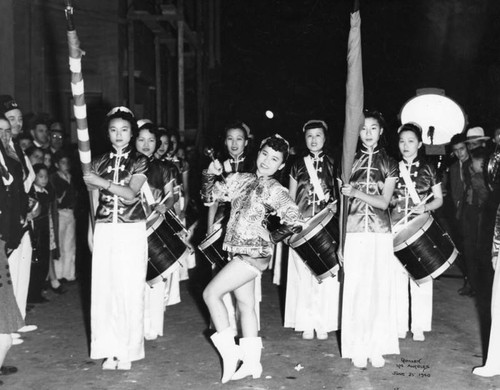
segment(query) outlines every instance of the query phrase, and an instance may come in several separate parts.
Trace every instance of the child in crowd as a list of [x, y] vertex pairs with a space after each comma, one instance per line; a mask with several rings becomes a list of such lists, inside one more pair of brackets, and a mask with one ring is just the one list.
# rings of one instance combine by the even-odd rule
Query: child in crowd
[[43, 164], [44, 162], [44, 153], [42, 149], [34, 145], [26, 149], [25, 153], [29, 160], [32, 166], [36, 165], [37, 164]]
[[54, 263], [56, 278], [70, 283], [76, 279], [75, 272], [76, 236], [76, 229], [74, 211], [76, 200], [76, 192], [71, 173], [71, 161], [70, 156], [62, 152], [59, 152], [54, 155], [54, 165], [57, 170], [50, 177], [52, 186], [54, 190], [57, 203], [58, 223], [58, 231], [60, 254], [60, 259]]
[[18, 137], [18, 141], [19, 145], [23, 151], [26, 151], [29, 147], [33, 146], [33, 140], [31, 136], [23, 133], [21, 133]]
[[47, 189], [49, 181], [49, 176], [47, 167], [42, 164], [35, 164], [33, 168], [36, 176], [29, 196], [36, 201], [40, 210], [39, 215], [32, 220], [32, 231], [33, 253], [31, 268], [31, 272], [28, 295], [28, 303], [43, 303], [49, 300], [41, 294], [48, 275], [51, 256], [57, 249], [54, 228], [57, 224], [53, 217], [53, 210], [54, 200]]

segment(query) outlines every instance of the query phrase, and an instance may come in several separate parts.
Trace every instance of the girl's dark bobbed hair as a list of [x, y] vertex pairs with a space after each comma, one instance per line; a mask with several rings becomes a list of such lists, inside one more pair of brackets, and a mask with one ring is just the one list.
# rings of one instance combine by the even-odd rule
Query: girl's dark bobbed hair
[[414, 133], [416, 136], [419, 142], [422, 142], [422, 128], [417, 123], [413, 122], [409, 122], [402, 124], [398, 129], [397, 133], [399, 134], [405, 131], [409, 131]]
[[380, 111], [371, 109], [364, 109], [363, 112], [365, 118], [372, 118], [376, 120], [381, 128], [386, 128], [386, 123], [385, 119]]
[[283, 162], [286, 162], [289, 154], [289, 142], [278, 134], [276, 134], [263, 140], [261, 143], [259, 150], [263, 149], [266, 145], [277, 151], [283, 153]]

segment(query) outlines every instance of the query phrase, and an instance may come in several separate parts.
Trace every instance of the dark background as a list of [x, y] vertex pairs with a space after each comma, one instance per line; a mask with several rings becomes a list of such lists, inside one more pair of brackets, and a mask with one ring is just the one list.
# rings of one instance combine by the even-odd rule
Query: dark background
[[[342, 134], [344, 118], [347, 40], [349, 29], [349, 15], [353, 2], [349, 0], [232, 0], [222, 2], [221, 28], [222, 34], [222, 63], [217, 80], [211, 87], [210, 103], [211, 107], [210, 127], [220, 129], [233, 118], [243, 119], [259, 137], [277, 131], [292, 139], [299, 139], [303, 122], [313, 118], [323, 118], [329, 125], [333, 142], [338, 143]], [[416, 89], [430, 87], [441, 88], [462, 107], [468, 119], [469, 126], [483, 125], [487, 133], [491, 133], [495, 125], [500, 123], [498, 108], [500, 100], [500, 2], [496, 0], [361, 0], [363, 64], [365, 95], [365, 107], [378, 109], [383, 112], [389, 124], [389, 134], [394, 134], [398, 124], [398, 115], [405, 102], [415, 95]], [[268, 108], [276, 114], [273, 120], [266, 119], [264, 113]]]

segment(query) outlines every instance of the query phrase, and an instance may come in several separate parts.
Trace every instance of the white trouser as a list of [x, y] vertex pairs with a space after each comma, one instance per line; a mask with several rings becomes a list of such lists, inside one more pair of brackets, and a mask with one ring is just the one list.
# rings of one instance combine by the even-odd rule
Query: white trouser
[[28, 290], [30, 278], [32, 251], [32, 246], [30, 237], [28, 232], [25, 232], [17, 249], [12, 252], [8, 259], [13, 287], [14, 295], [23, 319], [26, 317], [26, 309]]
[[70, 281], [75, 280], [75, 264], [76, 242], [76, 227], [74, 215], [72, 209], [64, 209], [58, 210], [59, 232], [58, 231], [60, 256], [59, 261], [54, 261], [54, 267], [56, 275], [58, 279], [64, 278]]

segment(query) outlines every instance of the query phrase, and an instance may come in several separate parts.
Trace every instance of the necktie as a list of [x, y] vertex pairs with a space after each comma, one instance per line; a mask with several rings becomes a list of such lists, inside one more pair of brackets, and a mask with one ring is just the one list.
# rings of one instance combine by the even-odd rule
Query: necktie
[[9, 144], [6, 145], [5, 148], [8, 156], [15, 160], [15, 161], [20, 162], [19, 156], [17, 154], [13, 147]]
[[0, 163], [0, 174], [3, 178], [8, 179], [9, 179], [9, 173], [7, 169], [4, 165]]

